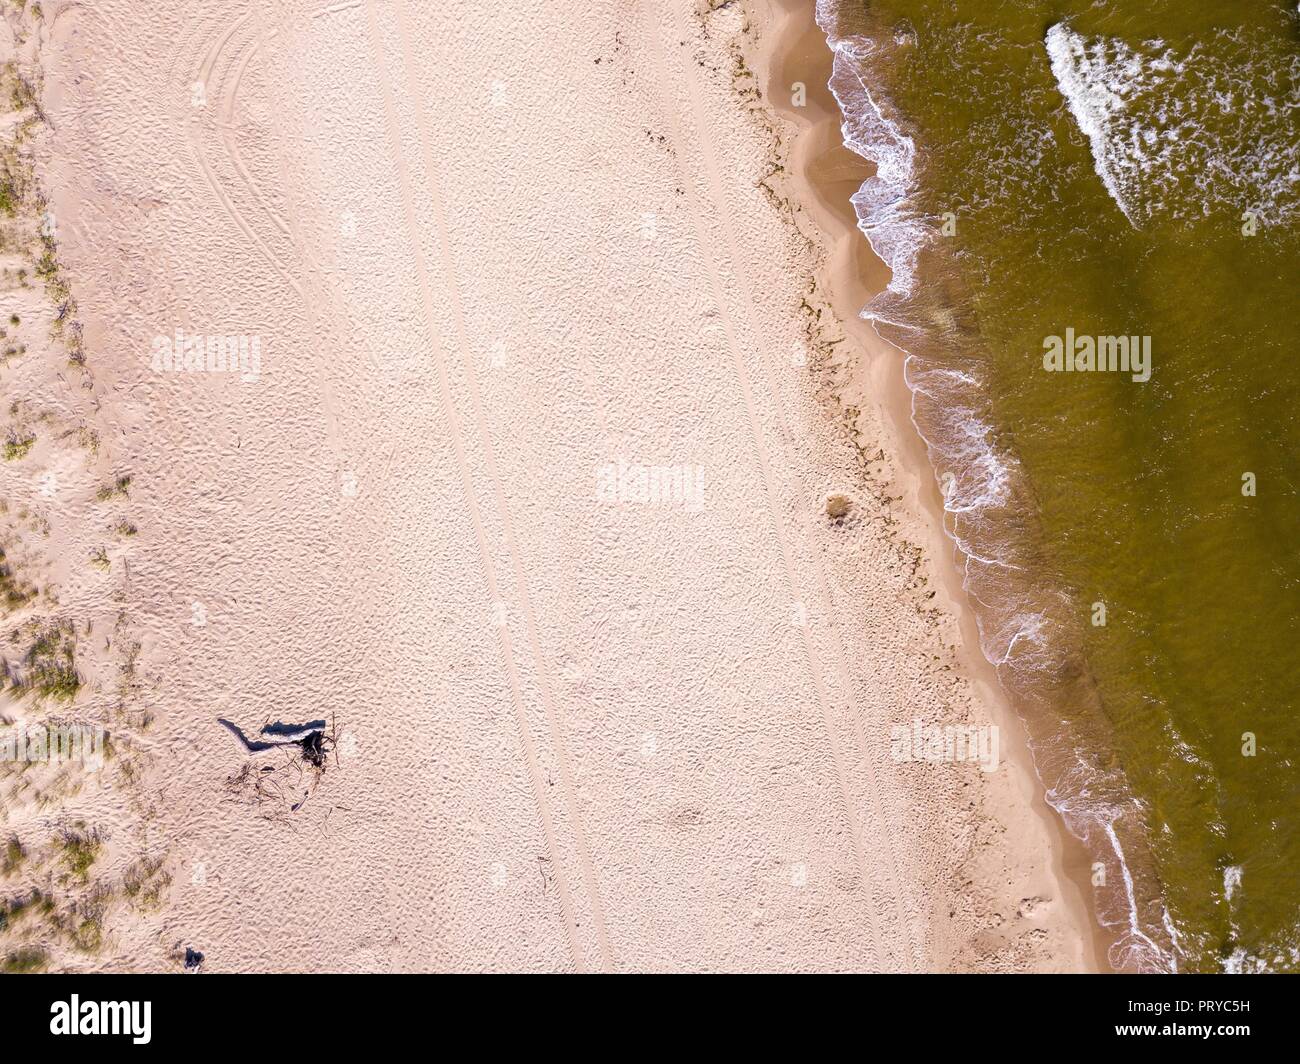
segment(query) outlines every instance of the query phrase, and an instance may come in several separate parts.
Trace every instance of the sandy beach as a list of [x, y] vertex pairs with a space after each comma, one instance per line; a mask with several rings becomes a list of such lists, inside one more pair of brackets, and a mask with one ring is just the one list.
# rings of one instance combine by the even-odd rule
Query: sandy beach
[[[1106, 967], [1074, 850], [1044, 800], [1019, 726], [982, 659], [894, 352], [856, 314], [886, 275], [856, 228], [848, 198], [868, 171], [840, 142], [826, 49], [807, 2], [788, 1], [425, 6], [406, 0], [282, 0], [272, 5], [52, 1], [13, 53], [43, 72], [31, 153], [81, 327], [85, 376], [36, 329], [26, 353], [3, 367], [6, 395], [98, 433], [94, 457], [55, 433], [0, 469], [6, 503], [49, 523], [47, 535], [11, 521], [3, 550], [61, 587], [57, 603], [30, 600], [6, 616], [7, 631], [57, 616], [78, 629], [79, 716], [108, 727], [120, 754], [47, 800], [1, 776], [0, 832], [27, 854], [0, 882], [9, 896], [42, 890], [66, 921], [11, 921], [0, 951], [40, 951], [46, 970], [172, 971], [193, 948], [208, 971], [1091, 971]], [[898, 760], [899, 738], [944, 728], [998, 736], [997, 764]], [[329, 744], [323, 772], [282, 743], [251, 751], [222, 720], [256, 741], [265, 725], [322, 725]], [[55, 705], [10, 688], [0, 705], [5, 721], [35, 720]], [[25, 321], [57, 316], [24, 288], [4, 304]], [[80, 561], [126, 522], [100, 568]], [[91, 902], [100, 936], [75, 935]], [[51, 470], [72, 486], [42, 497]]]

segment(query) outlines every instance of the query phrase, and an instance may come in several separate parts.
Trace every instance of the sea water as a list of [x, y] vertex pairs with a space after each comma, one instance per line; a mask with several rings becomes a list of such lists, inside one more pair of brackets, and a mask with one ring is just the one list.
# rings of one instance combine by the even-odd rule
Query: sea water
[[926, 441], [989, 659], [1024, 717], [1049, 800], [1089, 851], [1098, 917], [1119, 937], [1110, 959], [1118, 967], [1163, 970], [1300, 970], [1300, 419], [1300, 20], [1294, 4], [1256, 0], [819, 0], [818, 19], [836, 53], [832, 86], [843, 110], [845, 138], [876, 170], [853, 198], [861, 227], [893, 276], [863, 313], [903, 353], [915, 424]]

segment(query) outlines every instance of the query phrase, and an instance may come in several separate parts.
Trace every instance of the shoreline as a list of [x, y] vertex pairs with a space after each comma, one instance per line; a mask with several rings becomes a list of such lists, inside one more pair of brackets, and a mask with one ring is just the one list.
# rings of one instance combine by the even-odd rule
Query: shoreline
[[[1052, 840], [1051, 869], [1066, 898], [1072, 919], [1085, 935], [1092, 972], [1113, 973], [1107, 954], [1119, 937], [1099, 922], [1089, 881], [1090, 859], [1083, 842], [1073, 835], [1048, 803], [1030, 752], [1024, 725], [1003, 690], [995, 669], [981, 651], [976, 613], [962, 584], [958, 548], [945, 530], [943, 502], [925, 444], [912, 418], [913, 395], [904, 378], [905, 353], [879, 336], [858, 313], [888, 283], [889, 271], [861, 232], [849, 197], [872, 171], [870, 164], [844, 145], [840, 134], [841, 111], [828, 86], [833, 55], [816, 20], [813, 0], [746, 0], [746, 8], [756, 22], [747, 35], [768, 111], [780, 125], [775, 152], [786, 173], [791, 223], [818, 248], [814, 288], [833, 310], [840, 326], [856, 339], [862, 358], [849, 369], [840, 398], [853, 397], [845, 406], [877, 403], [901, 475], [904, 507], [915, 520], [907, 534], [920, 537], [931, 555], [944, 560], [937, 566], [945, 609], [957, 618], [962, 637], [958, 648], [960, 664], [1007, 742], [1007, 757], [1017, 774], [1019, 786], [1030, 795], [1034, 813], [1048, 828]], [[799, 81], [806, 86], [806, 106], [790, 105], [789, 87]]]

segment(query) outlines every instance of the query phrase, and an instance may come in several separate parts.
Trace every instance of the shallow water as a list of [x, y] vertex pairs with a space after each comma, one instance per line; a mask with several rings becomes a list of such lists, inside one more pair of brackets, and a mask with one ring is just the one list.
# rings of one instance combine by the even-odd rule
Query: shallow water
[[[847, 139], [878, 168], [854, 200], [865, 232], [894, 272], [890, 287], [866, 312], [906, 354], [915, 415], [945, 494], [950, 530], [968, 554], [966, 581], [979, 613], [985, 650], [1026, 717], [1049, 797], [1093, 854], [1099, 914], [1123, 936], [1111, 959], [1120, 966], [1206, 970], [1300, 970], [1300, 831], [1300, 688], [1293, 649], [1300, 628], [1299, 313], [1294, 296], [1300, 253], [1300, 21], [1294, 7], [1270, 2], [1011, 0], [820, 0], [819, 20], [837, 49], [833, 87], [845, 113]], [[1111, 370], [1045, 368], [1047, 338], [1132, 337], [1133, 358]]]

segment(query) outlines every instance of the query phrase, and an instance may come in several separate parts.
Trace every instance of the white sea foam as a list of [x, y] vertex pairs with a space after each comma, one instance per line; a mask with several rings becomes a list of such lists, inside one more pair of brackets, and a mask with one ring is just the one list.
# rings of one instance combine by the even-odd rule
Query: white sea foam
[[1300, 57], [1279, 58], [1277, 50], [1241, 31], [1222, 31], [1179, 52], [1157, 39], [1134, 45], [1114, 38], [1086, 37], [1063, 22], [1049, 28], [1044, 43], [1056, 83], [1079, 129], [1088, 140], [1096, 172], [1118, 208], [1135, 228], [1155, 219], [1188, 222], [1222, 211], [1235, 217], [1250, 210], [1264, 223], [1290, 221], [1300, 214], [1300, 153], [1293, 130], [1300, 105]]
[[1241, 866], [1228, 866], [1224, 872], [1224, 890], [1225, 900], [1230, 904], [1234, 896], [1241, 883], [1242, 875], [1243, 870]]
[[[911, 199], [916, 183], [916, 145], [895, 116], [887, 100], [863, 77], [877, 46], [869, 38], [837, 36], [835, 0], [818, 0], [817, 17], [834, 55], [830, 87], [840, 106], [844, 145], [875, 165], [875, 172], [851, 197], [859, 227], [876, 254], [892, 271], [888, 286], [861, 312], [864, 319], [914, 332], [919, 328], [903, 310], [914, 291], [919, 254], [938, 233], [932, 220], [914, 213]], [[992, 429], [973, 407], [955, 398], [961, 390], [982, 388], [980, 380], [971, 373], [926, 363], [923, 367], [909, 354], [905, 359], [904, 376], [913, 398], [913, 423], [917, 425], [916, 396], [926, 396], [946, 412], [942, 458], [935, 451], [935, 442], [922, 433], [937, 467], [952, 470], [944, 489], [944, 504], [949, 513], [968, 522], [1009, 502], [1015, 461], [995, 448]], [[984, 555], [959, 525], [949, 530], [966, 557], [986, 564], [1008, 566], [1010, 561]]]
[[868, 58], [875, 49], [874, 42], [862, 37], [839, 37], [834, 34], [835, 6], [832, 0], [817, 0], [817, 16], [833, 52], [833, 71], [829, 85], [839, 104], [843, 118], [841, 129], [844, 145], [876, 165], [876, 172], [851, 198], [860, 228], [876, 253], [893, 272], [888, 290], [904, 296], [912, 292], [917, 256], [932, 234], [926, 222], [911, 215], [909, 197], [914, 185], [916, 145], [889, 113], [887, 106], [861, 77]]
[[1047, 802], [1057, 812], [1074, 835], [1089, 844], [1094, 856], [1102, 856], [1102, 845], [1111, 852], [1120, 871], [1124, 902], [1123, 918], [1118, 924], [1113, 920], [1102, 920], [1119, 935], [1110, 950], [1110, 961], [1116, 968], [1152, 972], [1178, 972], [1177, 932], [1166, 906], [1160, 905], [1160, 924], [1176, 948], [1166, 949], [1148, 934], [1139, 915], [1135, 884], [1117, 826], [1131, 812], [1143, 813], [1143, 806], [1134, 798], [1122, 804], [1099, 796], [1097, 769], [1082, 759], [1076, 751], [1070, 764], [1062, 768], [1056, 787], [1046, 789]]
[[1060, 23], [1051, 26], [1046, 36], [1046, 45], [1053, 73], [1076, 123], [1089, 141], [1096, 171], [1121, 212], [1132, 222], [1135, 214], [1125, 184], [1125, 169], [1116, 154], [1117, 145], [1111, 133], [1117, 115], [1124, 110], [1124, 101], [1117, 85], [1103, 75], [1106, 69], [1103, 56], [1089, 50], [1083, 38]]
[[[915, 331], [918, 326], [898, 311], [914, 290], [919, 252], [936, 236], [932, 221], [913, 213], [911, 199], [916, 179], [916, 144], [892, 115], [888, 102], [863, 77], [877, 45], [866, 37], [841, 37], [835, 33], [836, 11], [835, 0], [817, 0], [817, 19], [833, 52], [833, 70], [829, 85], [841, 109], [841, 135], [846, 146], [875, 165], [875, 172], [851, 197], [859, 227], [876, 254], [892, 271], [888, 286], [861, 314], [866, 320]], [[913, 423], [917, 394], [939, 400], [950, 409], [950, 438], [945, 441], [945, 464], [952, 465], [952, 480], [945, 487], [945, 508], [952, 514], [971, 516], [1008, 502], [1012, 460], [997, 453], [992, 442], [992, 428], [971, 409], [953, 407], [952, 387], [981, 388], [981, 382], [971, 373], [930, 365], [920, 370], [911, 354], [905, 359], [904, 376], [913, 397]], [[968, 557], [980, 557], [973, 543], [952, 530], [958, 545]], [[991, 564], [1001, 560], [985, 558]]]
[[1104, 822], [1104, 829], [1116, 855], [1122, 874], [1129, 915], [1129, 923], [1126, 935], [1112, 947], [1112, 962], [1118, 967], [1135, 967], [1141, 970], [1162, 970], [1168, 968], [1176, 971], [1176, 964], [1143, 930], [1137, 915], [1137, 906], [1130, 868], [1124, 857], [1123, 849], [1112, 822]]

